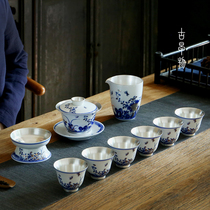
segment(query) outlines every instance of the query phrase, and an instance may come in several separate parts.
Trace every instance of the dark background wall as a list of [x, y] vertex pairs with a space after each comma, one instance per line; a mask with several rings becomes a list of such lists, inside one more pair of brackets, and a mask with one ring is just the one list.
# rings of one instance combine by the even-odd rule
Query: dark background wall
[[77, 95], [87, 97], [105, 90], [109, 88], [105, 81], [108, 77], [118, 74], [131, 74], [142, 77], [147, 75], [153, 73], [154, 63], [154, 53], [156, 49], [157, 41], [157, 0], [142, 0], [138, 1], [134, 0], [70, 0], [9, 0], [11, 6], [15, 6], [17, 12], [14, 17], [20, 27], [19, 27], [21, 38], [29, 55], [28, 68], [29, 66], [29, 76], [44, 85], [46, 89], [46, 94], [40, 97], [33, 96], [30, 92], [26, 91], [23, 107], [23, 113], [24, 119], [50, 111], [54, 110], [57, 102], [67, 99]]
[[159, 0], [158, 3], [158, 51], [165, 53], [178, 50], [179, 43], [178, 32], [180, 31], [181, 27], [185, 33], [185, 37], [184, 42], [186, 47], [209, 39], [210, 29], [210, 23], [209, 25], [210, 17], [209, 6], [210, 4], [208, 0], [191, 1], [175, 0], [177, 1]]
[[43, 0], [9, 0], [10, 5], [16, 8], [16, 13], [14, 17], [19, 27], [21, 38], [29, 55], [28, 68], [29, 66], [29, 76], [33, 78], [45, 86], [46, 90], [46, 95], [39, 97], [35, 97], [27, 90], [23, 106], [23, 119], [27, 119], [32, 117], [55, 109], [55, 104], [61, 100], [68, 99], [77, 95], [87, 97], [97, 93], [108, 89], [108, 85], [104, 81], [109, 77], [118, 74], [131, 74], [142, 77], [154, 73], [154, 54], [157, 50], [165, 53], [177, 50], [179, 41], [178, 37], [178, 33], [182, 28], [185, 33], [185, 47], [209, 39], [208, 35], [210, 32], [208, 0], [191, 1], [145, 0]]

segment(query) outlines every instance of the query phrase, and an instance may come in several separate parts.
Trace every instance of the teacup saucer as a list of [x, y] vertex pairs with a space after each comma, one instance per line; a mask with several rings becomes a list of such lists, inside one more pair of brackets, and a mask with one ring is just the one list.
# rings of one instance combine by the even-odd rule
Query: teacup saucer
[[59, 121], [61, 122], [56, 123], [53, 128], [54, 130], [57, 134], [67, 138], [71, 140], [78, 141], [86, 140], [90, 139], [99, 134], [103, 131], [105, 127], [104, 126], [101, 122], [95, 121], [94, 122], [90, 131], [80, 134], [72, 134], [67, 131], [63, 122], [64, 121]]

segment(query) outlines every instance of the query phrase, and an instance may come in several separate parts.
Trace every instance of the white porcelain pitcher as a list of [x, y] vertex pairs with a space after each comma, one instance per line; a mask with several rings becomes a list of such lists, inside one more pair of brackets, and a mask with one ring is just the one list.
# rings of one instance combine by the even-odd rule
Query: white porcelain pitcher
[[136, 76], [130, 75], [118, 75], [111, 77], [106, 80], [106, 83], [108, 83], [110, 88], [110, 92], [111, 102], [114, 114], [117, 119], [125, 121], [127, 120], [131, 120], [135, 119], [137, 113], [140, 107], [142, 97], [143, 87], [143, 80], [140, 78]]

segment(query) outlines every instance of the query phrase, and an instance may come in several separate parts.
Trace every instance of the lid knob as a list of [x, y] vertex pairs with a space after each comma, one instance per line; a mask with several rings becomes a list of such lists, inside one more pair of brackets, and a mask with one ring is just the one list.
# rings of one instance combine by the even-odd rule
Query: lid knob
[[83, 97], [72, 97], [71, 100], [72, 100], [72, 104], [76, 106], [81, 106], [85, 100], [85, 98]]

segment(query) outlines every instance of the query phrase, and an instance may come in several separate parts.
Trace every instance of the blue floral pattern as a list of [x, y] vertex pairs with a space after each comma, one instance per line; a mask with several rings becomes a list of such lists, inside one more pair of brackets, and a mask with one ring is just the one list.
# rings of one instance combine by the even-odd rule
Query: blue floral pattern
[[153, 155], [153, 154], [156, 150], [158, 146], [160, 138], [161, 137], [154, 137], [156, 138], [146, 139], [142, 139], [142, 140], [138, 148], [138, 153], [139, 151], [140, 155], [145, 156], [149, 156]]
[[65, 103], [65, 108], [70, 110], [68, 111], [75, 114], [76, 113], [76, 109], [79, 107], [73, 107], [72, 108], [71, 103], [67, 103], [66, 105]]
[[144, 147], [140, 147], [138, 148], [138, 152], [144, 154], [150, 154], [154, 153], [154, 149], [152, 148], [147, 148], [146, 146]]
[[18, 154], [14, 153], [12, 154], [12, 158], [18, 161], [19, 162], [29, 162], [27, 163], [34, 162], [41, 162], [47, 160], [51, 155], [51, 153], [46, 153], [46, 150], [42, 149], [38, 150], [41, 152], [32, 152], [32, 151], [28, 153], [25, 152], [24, 153], [22, 148], [19, 148], [19, 152]]
[[[103, 177], [107, 175], [108, 174], [110, 170], [105, 168], [102, 170], [104, 171], [97, 171], [97, 168], [95, 164], [94, 164], [90, 167], [92, 167], [93, 173], [91, 173], [92, 176], [97, 177]], [[105, 167], [109, 164], [107, 162], [105, 165]]]
[[[74, 190], [78, 188], [79, 188], [83, 181], [83, 179], [81, 176], [79, 182], [77, 183], [72, 183], [72, 181], [67, 182], [69, 183], [64, 183], [60, 174], [58, 174], [58, 180], [62, 187], [67, 190]], [[69, 179], [69, 180], [73, 179], [73, 177], [72, 175]], [[78, 176], [80, 176], [80, 173], [78, 173]]]
[[[123, 159], [119, 159], [117, 153], [115, 152], [114, 160], [116, 163], [116, 164], [120, 166], [124, 166], [128, 165], [133, 162], [133, 159], [131, 158], [127, 158], [127, 157]], [[126, 153], [126, 156], [130, 154], [128, 153], [130, 152]]]
[[166, 145], [172, 145], [176, 142], [178, 138], [180, 133], [180, 129], [175, 128], [174, 127], [173, 132], [168, 132], [167, 135], [162, 136], [160, 140], [161, 142], [161, 144]]
[[182, 133], [187, 134], [194, 134], [195, 133], [197, 129], [193, 128], [185, 127], [186, 128], [182, 128], [181, 131]]
[[[111, 99], [113, 96], [120, 105], [120, 108], [113, 107], [113, 112], [114, 110], [115, 117], [121, 120], [128, 120], [133, 119], [135, 118], [138, 111], [140, 107], [141, 97], [134, 96], [130, 98], [129, 97], [130, 95], [128, 91], [124, 91], [122, 94], [120, 90], [119, 90], [115, 92], [115, 96], [112, 90], [110, 93], [111, 95]], [[122, 100], [122, 95], [123, 93], [123, 98], [126, 98], [126, 100]]]
[[176, 142], [176, 138], [172, 138], [166, 137], [168, 138], [161, 138], [161, 143], [166, 144], [174, 144]]
[[[71, 121], [69, 119], [63, 115], [63, 120], [64, 124], [68, 131], [69, 132], [76, 132], [74, 133], [80, 132], [84, 132], [89, 130], [94, 122], [95, 117], [96, 113], [95, 112], [90, 115], [86, 115], [82, 116], [76, 115], [75, 116]], [[85, 124], [84, 126], [76, 124], [77, 120], [81, 120], [82, 117], [82, 121], [86, 122], [83, 124]]]
[[[196, 119], [195, 119], [191, 122], [194, 122], [192, 124], [195, 124], [195, 127], [192, 125], [193, 126], [191, 129], [190, 125], [191, 127], [190, 123], [191, 125], [190, 120], [188, 123], [188, 120], [182, 128], [181, 131], [183, 134], [191, 135], [192, 134], [196, 134], [194, 133], [198, 130], [200, 121], [199, 121]], [[186, 128], [185, 126], [186, 124]]]

